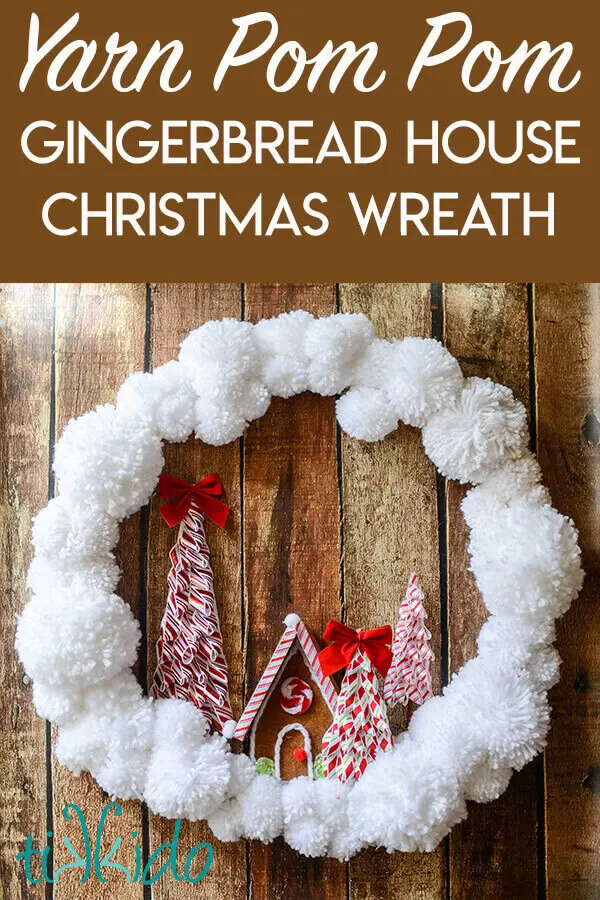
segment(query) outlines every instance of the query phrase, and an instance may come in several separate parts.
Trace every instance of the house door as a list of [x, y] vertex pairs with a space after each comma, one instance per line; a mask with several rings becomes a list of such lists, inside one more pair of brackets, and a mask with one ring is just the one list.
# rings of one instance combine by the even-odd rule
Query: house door
[[[280, 731], [277, 737], [274, 750], [274, 760], [276, 777], [281, 779], [282, 759], [281, 761], [282, 747], [284, 752], [292, 754], [293, 750], [290, 741], [286, 742], [287, 748], [283, 747], [285, 736], [292, 731], [299, 731], [303, 740], [303, 745], [306, 756], [305, 762], [300, 764], [294, 759], [295, 768], [302, 766], [307, 768], [303, 771], [298, 771], [297, 775], [306, 774], [312, 778], [313, 772], [311, 746], [311, 738], [306, 728], [302, 725], [298, 723], [291, 723], [284, 726]], [[289, 769], [289, 761], [286, 760], [285, 770]]]

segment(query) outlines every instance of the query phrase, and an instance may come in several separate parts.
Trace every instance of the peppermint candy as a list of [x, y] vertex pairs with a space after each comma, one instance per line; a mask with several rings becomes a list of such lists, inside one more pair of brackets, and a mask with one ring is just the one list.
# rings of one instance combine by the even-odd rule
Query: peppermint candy
[[280, 704], [282, 709], [290, 715], [300, 715], [306, 712], [311, 707], [313, 696], [313, 691], [306, 681], [296, 676], [294, 676], [285, 680], [282, 684], [280, 690]]

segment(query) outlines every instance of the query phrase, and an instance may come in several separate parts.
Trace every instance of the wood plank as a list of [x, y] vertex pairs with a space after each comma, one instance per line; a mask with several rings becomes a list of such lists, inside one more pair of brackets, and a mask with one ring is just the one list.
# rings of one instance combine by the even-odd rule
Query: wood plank
[[[536, 763], [532, 763], [512, 779], [507, 792], [493, 804], [469, 804], [469, 819], [453, 830], [450, 838], [450, 897], [455, 898], [537, 897], [537, 828]], [[527, 288], [525, 284], [446, 284], [444, 290], [445, 342], [449, 349], [459, 360], [464, 374], [490, 378], [507, 385], [527, 407], [529, 402], [528, 327]], [[460, 510], [460, 503], [467, 489], [454, 482], [447, 482], [449, 650], [450, 670], [454, 672], [476, 653], [477, 637], [487, 613], [468, 567], [467, 543], [468, 531]]]
[[583, 591], [566, 616], [558, 622], [556, 646], [562, 658], [561, 680], [551, 693], [553, 715], [546, 760], [548, 897], [552, 900], [591, 900], [600, 896], [600, 657], [598, 651], [600, 641], [600, 510], [598, 490], [600, 476], [600, 295], [597, 284], [540, 284], [535, 286], [535, 356], [537, 388], [539, 458], [555, 507], [573, 518], [579, 530], [586, 576]]
[[[240, 441], [221, 447], [208, 447], [192, 437], [186, 443], [165, 445], [165, 471], [194, 483], [215, 470], [221, 475], [231, 509], [225, 531], [207, 523], [208, 536], [215, 575], [215, 588], [229, 670], [230, 697], [235, 716], [242, 711], [243, 658], [241, 563], [241, 512]], [[154, 368], [177, 356], [180, 342], [188, 332], [210, 319], [241, 315], [241, 286], [234, 284], [157, 284], [152, 289], [151, 364]], [[179, 846], [184, 854], [200, 842], [209, 841], [214, 848], [214, 861], [202, 884], [202, 896], [209, 900], [225, 897], [241, 897], [246, 895], [246, 853], [244, 843], [219, 843], [206, 824], [183, 822]], [[156, 664], [155, 644], [158, 636], [166, 598], [166, 580], [169, 568], [169, 551], [176, 537], [175, 530], [170, 530], [160, 515], [156, 498], [151, 505], [148, 550], [148, 684], [151, 684]], [[152, 896], [176, 900], [190, 897], [190, 885], [167, 878], [154, 884]], [[173, 822], [150, 814], [151, 849], [172, 838]]]
[[[441, 687], [440, 593], [435, 469], [423, 453], [419, 430], [402, 426], [381, 442], [369, 444], [342, 436], [342, 462], [344, 537], [344, 590], [346, 622], [353, 627], [368, 628], [388, 623], [395, 627], [398, 611], [411, 571], [420, 572], [425, 593], [429, 627], [433, 634], [432, 648], [436, 656], [432, 674], [436, 691]], [[443, 847], [430, 854], [392, 854], [369, 848], [350, 861], [350, 896], [354, 898], [437, 898], [444, 896], [445, 866]], [[388, 339], [410, 335], [430, 337], [431, 333], [431, 310], [429, 284], [346, 284], [340, 286], [341, 311], [363, 312], [371, 318], [379, 336]], [[406, 710], [396, 708], [391, 718], [394, 732], [407, 727]]]
[[[56, 305], [56, 427], [58, 436], [68, 419], [81, 414], [101, 402], [114, 402], [118, 388], [127, 375], [144, 367], [146, 295], [144, 284], [64, 284], [57, 286]], [[89, 775], [75, 778], [54, 760], [53, 771], [53, 799], [55, 834], [55, 866], [69, 858], [61, 844], [63, 835], [70, 836], [76, 847], [81, 843], [74, 828], [63, 821], [62, 810], [66, 803], [76, 803], [82, 810], [93, 831], [107, 798]], [[139, 514], [122, 523], [118, 557], [124, 574], [119, 590], [120, 596], [131, 605], [135, 615], [139, 614], [140, 530]], [[55, 898], [81, 900], [90, 897], [140, 899], [144, 893], [140, 884], [125, 884], [121, 873], [117, 873], [101, 888], [93, 878], [83, 886], [79, 884], [80, 871], [72, 870], [64, 873], [54, 891]], [[132, 866], [133, 840], [128, 837], [132, 831], [142, 834], [141, 808], [139, 802], [127, 802], [119, 820], [107, 820], [105, 845], [107, 850], [118, 835], [124, 837], [123, 844], [114, 859]]]
[[[0, 762], [3, 784], [3, 809], [0, 821], [0, 894], [7, 898], [39, 898], [44, 896], [44, 884], [33, 886], [27, 882], [20, 864], [15, 863], [15, 855], [23, 849], [27, 835], [32, 834], [35, 847], [44, 847], [46, 840], [47, 784], [45, 760], [46, 746], [46, 725], [36, 715], [32, 704], [30, 680], [24, 674], [14, 649], [15, 620], [26, 600], [25, 577], [32, 553], [30, 537], [31, 518], [48, 500], [48, 476], [53, 309], [53, 290], [50, 284], [5, 284], [0, 286], [0, 497], [0, 552], [3, 563], [0, 569], [0, 614], [4, 627], [0, 677], [3, 689], [0, 695]], [[40, 876], [39, 865], [32, 866], [35, 878]]]
[[[340, 616], [340, 553], [335, 414], [333, 398], [319, 398], [306, 394], [287, 400], [274, 398], [266, 415], [248, 428], [244, 443], [244, 532], [247, 623], [250, 636], [248, 648], [246, 694], [254, 688], [282, 633], [284, 616], [293, 611], [300, 615], [311, 630], [319, 637], [328, 619]], [[278, 900], [282, 898], [345, 898], [346, 866], [333, 860], [302, 858], [279, 839], [269, 846], [252, 842], [249, 857], [251, 883], [249, 887], [253, 900]], [[300, 307], [316, 314], [330, 314], [335, 308], [334, 285], [248, 285], [246, 291], [246, 317], [253, 321]]]

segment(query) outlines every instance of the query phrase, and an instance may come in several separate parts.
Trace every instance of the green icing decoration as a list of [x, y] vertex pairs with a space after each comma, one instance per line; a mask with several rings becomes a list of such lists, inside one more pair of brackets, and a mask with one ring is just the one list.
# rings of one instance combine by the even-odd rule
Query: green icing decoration
[[269, 758], [265, 757], [260, 757], [256, 762], [255, 767], [257, 774], [264, 774], [274, 776], [275, 774], [275, 766], [273, 761]]
[[324, 778], [323, 760], [323, 756], [320, 752], [314, 759], [313, 768], [313, 774], [315, 778]]

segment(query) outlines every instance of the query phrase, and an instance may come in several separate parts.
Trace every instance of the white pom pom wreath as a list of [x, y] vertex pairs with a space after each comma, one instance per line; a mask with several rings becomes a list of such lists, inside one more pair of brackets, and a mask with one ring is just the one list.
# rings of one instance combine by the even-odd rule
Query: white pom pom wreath
[[[331, 855], [344, 861], [368, 844], [401, 851], [432, 850], [465, 814], [465, 800], [489, 801], [504, 791], [513, 770], [523, 767], [544, 745], [549, 719], [546, 692], [558, 679], [560, 659], [553, 647], [555, 618], [565, 612], [581, 585], [580, 555], [574, 524], [552, 508], [536, 461], [527, 449], [526, 413], [507, 388], [479, 378], [463, 379], [457, 362], [438, 342], [410, 337], [391, 342], [377, 339], [366, 316], [343, 314], [317, 319], [301, 310], [255, 324], [230, 320], [207, 323], [183, 340], [179, 360], [126, 379], [114, 406], [104, 405], [69, 423], [57, 445], [54, 462], [60, 493], [36, 518], [32, 532], [36, 553], [26, 581], [33, 594], [18, 620], [16, 646], [32, 686], [36, 711], [60, 725], [55, 755], [76, 774], [88, 770], [112, 797], [144, 799], [157, 815], [207, 820], [219, 840], [257, 839], [268, 843], [282, 833], [289, 844], [305, 856]], [[140, 632], [129, 607], [114, 593], [119, 575], [114, 556], [119, 521], [148, 503], [162, 466], [161, 440], [183, 441], [193, 430], [202, 441], [221, 445], [240, 437], [248, 423], [267, 411], [271, 395], [292, 396], [308, 388], [326, 396], [350, 389], [336, 402], [339, 424], [351, 437], [379, 441], [401, 421], [422, 427], [424, 448], [442, 474], [474, 485], [462, 503], [470, 530], [471, 566], [490, 616], [480, 632], [477, 657], [464, 665], [440, 696], [430, 698], [414, 712], [407, 732], [396, 737], [394, 751], [379, 755], [356, 784], [304, 777], [285, 782], [257, 772], [246, 755], [231, 754], [226, 738], [210, 733], [206, 718], [189, 702], [145, 698], [130, 668], [135, 661]]]
[[522, 404], [515, 400], [511, 391], [505, 386], [496, 384], [489, 379], [468, 378], [462, 390], [449, 406], [432, 416], [423, 427], [422, 434], [425, 451], [440, 473], [463, 483], [478, 483], [493, 473], [504, 460], [520, 458], [526, 447], [527, 436], [526, 425], [526, 411]]

